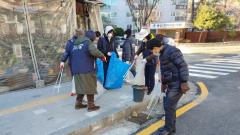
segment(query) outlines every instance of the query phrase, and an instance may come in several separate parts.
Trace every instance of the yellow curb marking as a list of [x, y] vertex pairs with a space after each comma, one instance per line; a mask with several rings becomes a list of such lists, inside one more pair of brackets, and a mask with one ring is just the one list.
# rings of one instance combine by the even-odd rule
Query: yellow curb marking
[[[187, 104], [180, 108], [176, 111], [176, 116], [178, 117], [182, 115], [191, 109], [197, 106], [198, 105], [207, 98], [208, 94], [208, 90], [204, 83], [200, 82], [197, 82], [198, 86], [200, 87], [201, 95], [199, 97], [188, 104]], [[160, 120], [158, 121], [141, 131], [136, 134], [137, 135], [150, 135], [160, 128], [164, 126], [165, 122], [164, 120]]]
[[33, 108], [34, 107], [41, 106], [57, 102], [58, 101], [66, 99], [70, 97], [70, 96], [66, 94], [65, 96], [65, 94], [63, 95], [55, 96], [46, 98], [33, 101], [29, 103], [24, 104], [14, 107], [7, 109], [0, 110], [0, 116], [6, 115], [14, 113], [21, 111], [22, 111]]

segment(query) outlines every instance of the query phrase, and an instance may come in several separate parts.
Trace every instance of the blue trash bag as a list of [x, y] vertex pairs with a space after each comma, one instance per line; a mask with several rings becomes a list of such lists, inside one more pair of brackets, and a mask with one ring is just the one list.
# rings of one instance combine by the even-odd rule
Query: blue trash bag
[[130, 67], [130, 64], [127, 64], [123, 62], [118, 58], [117, 57], [116, 53], [112, 52], [112, 54], [109, 65], [107, 73], [106, 81], [105, 86], [105, 88], [110, 89], [117, 89], [122, 87], [124, 78], [123, 76], [124, 76]]
[[97, 70], [97, 78], [99, 81], [99, 82], [103, 84], [104, 80], [104, 75], [103, 62], [99, 59], [96, 60]]

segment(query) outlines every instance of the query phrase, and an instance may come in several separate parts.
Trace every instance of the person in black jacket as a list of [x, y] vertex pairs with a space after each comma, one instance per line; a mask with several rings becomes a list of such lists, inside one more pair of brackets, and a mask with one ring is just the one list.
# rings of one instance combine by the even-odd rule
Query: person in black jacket
[[114, 30], [112, 26], [106, 26], [104, 36], [99, 39], [97, 46], [98, 49], [106, 56], [107, 60], [107, 61], [103, 63], [104, 69], [104, 81], [103, 86], [105, 86], [105, 82], [107, 74], [107, 72], [110, 60], [112, 53], [113, 52], [115, 52], [118, 57], [119, 57], [117, 50], [117, 47], [116, 42], [114, 36]]
[[[124, 37], [126, 39], [124, 43], [123, 42], [122, 53], [122, 61], [127, 63], [130, 64], [134, 61], [135, 53], [135, 41], [133, 37], [131, 35], [132, 31], [131, 33], [131, 29], [127, 29], [125, 32]], [[133, 68], [132, 67], [131, 71], [134, 76], [136, 75], [135, 69]]]
[[[150, 95], [154, 88], [155, 84], [155, 75], [157, 63], [157, 57], [154, 58], [150, 60], [147, 60], [147, 62], [145, 68], [145, 85], [148, 89], [148, 90], [147, 94]], [[141, 54], [142, 52], [144, 60], [148, 56], [152, 55], [152, 54], [151, 50], [147, 48], [147, 41], [148, 41], [154, 38], [154, 35], [152, 34], [148, 34], [144, 39], [144, 40], [141, 45], [139, 49], [137, 50], [136, 54], [137, 56]]]
[[185, 94], [189, 89], [188, 83], [189, 77], [189, 73], [188, 66], [185, 60], [184, 59], [183, 55], [179, 49], [173, 46], [167, 45], [169, 44], [164, 44], [161, 40], [155, 38], [155, 39], [151, 40], [147, 43], [150, 50], [156, 50], [152, 53], [156, 56], [161, 55], [159, 56], [160, 60], [160, 64], [162, 77], [162, 83], [161, 88], [162, 92], [166, 92], [166, 96], [164, 99], [165, 120], [165, 124], [164, 128], [160, 129], [159, 130], [159, 135], [170, 135], [175, 132], [176, 132], [176, 114], [177, 104], [180, 99], [184, 93]]
[[123, 62], [127, 62], [129, 63], [133, 62], [135, 54], [135, 42], [133, 37], [132, 39], [131, 33], [131, 29], [127, 29], [125, 32], [124, 36], [126, 39], [123, 45], [122, 56], [122, 58]]

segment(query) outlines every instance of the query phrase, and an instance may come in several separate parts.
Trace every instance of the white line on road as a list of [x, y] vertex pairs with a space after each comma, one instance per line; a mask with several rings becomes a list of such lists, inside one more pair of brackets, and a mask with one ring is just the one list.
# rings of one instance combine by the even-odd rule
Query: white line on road
[[221, 59], [220, 58], [216, 59], [210, 59], [212, 60], [216, 60], [229, 61], [235, 61], [240, 62], [240, 58], [225, 58]]
[[189, 68], [198, 69], [208, 70], [217, 71], [230, 72], [239, 72], [237, 70], [227, 69], [211, 68], [198, 66], [189, 66]]
[[227, 75], [230, 73], [217, 72], [213, 71], [199, 70], [194, 69], [190, 69], [190, 72], [205, 73], [208, 74], [223, 75]]
[[205, 75], [201, 74], [189, 73], [190, 76], [196, 77], [205, 78], [214, 79], [218, 77], [218, 76]]
[[232, 63], [227, 63], [213, 62], [205, 62], [205, 64], [211, 64], [216, 65], [220, 65], [227, 66], [225, 65], [230, 66], [240, 66], [240, 64]]
[[38, 115], [48, 112], [47, 111], [46, 109], [39, 109], [32, 112], [35, 114]]
[[233, 69], [240, 69], [240, 67], [226, 66], [215, 65], [207, 64], [194, 64], [197, 66], [209, 67], [220, 68]]
[[236, 61], [228, 61], [220, 60], [216, 60], [213, 62], [224, 63], [229, 63], [240, 64], [240, 62]]

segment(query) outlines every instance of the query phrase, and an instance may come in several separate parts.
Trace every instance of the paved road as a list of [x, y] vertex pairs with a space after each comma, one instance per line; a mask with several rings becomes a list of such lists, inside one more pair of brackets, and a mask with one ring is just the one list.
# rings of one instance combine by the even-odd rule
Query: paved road
[[188, 112], [181, 117], [177, 121], [177, 131], [176, 135], [240, 135], [240, 86], [240, 55], [202, 55], [188, 56], [187, 54], [186, 58], [189, 62], [190, 66], [190, 71], [191, 79], [195, 81], [201, 81], [205, 83], [209, 90], [209, 95], [207, 99], [201, 104], [197, 107]]

